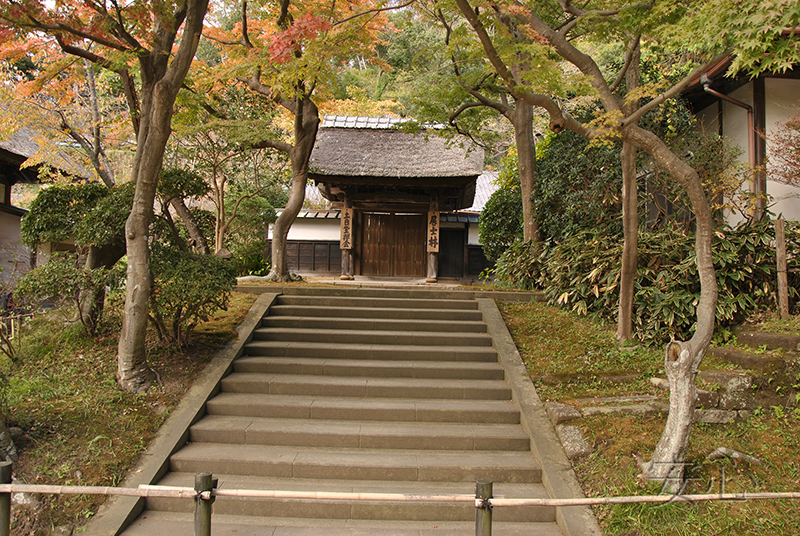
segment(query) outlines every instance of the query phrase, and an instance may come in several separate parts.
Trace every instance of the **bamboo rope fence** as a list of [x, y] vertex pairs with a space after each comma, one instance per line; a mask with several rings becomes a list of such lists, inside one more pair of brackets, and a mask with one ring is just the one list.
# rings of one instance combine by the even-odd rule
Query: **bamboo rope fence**
[[724, 501], [800, 499], [800, 492], [728, 493], [681, 495], [661, 495], [573, 498], [549, 498], [513, 499], [492, 496], [492, 482], [488, 480], [477, 480], [475, 494], [427, 495], [421, 494], [329, 492], [269, 490], [215, 489], [216, 481], [210, 473], [197, 473], [194, 487], [142, 485], [137, 488], [129, 488], [94, 486], [33, 485], [11, 482], [11, 464], [3, 461], [0, 465], [0, 536], [10, 536], [10, 501], [12, 493], [35, 493], [65, 495], [114, 495], [140, 497], [160, 497], [194, 499], [195, 503], [194, 523], [196, 536], [211, 536], [211, 505], [217, 497], [293, 499], [316, 500], [449, 502], [456, 503], [472, 502], [476, 509], [476, 536], [491, 536], [492, 508], [512, 506], [538, 506], [555, 507], [612, 504]]

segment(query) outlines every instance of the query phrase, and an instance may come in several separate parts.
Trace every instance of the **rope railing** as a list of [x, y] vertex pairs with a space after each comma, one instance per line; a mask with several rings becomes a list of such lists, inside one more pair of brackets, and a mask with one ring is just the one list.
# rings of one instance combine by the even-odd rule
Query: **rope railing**
[[492, 495], [492, 482], [488, 480], [477, 480], [475, 494], [446, 494], [442, 495], [426, 494], [332, 492], [308, 491], [228, 489], [215, 488], [217, 483], [210, 473], [197, 473], [194, 487], [142, 485], [136, 488], [93, 486], [40, 485], [11, 483], [11, 463], [1, 462], [0, 468], [0, 493], [0, 536], [8, 536], [10, 532], [10, 497], [12, 493], [33, 493], [63, 495], [111, 495], [150, 498], [155, 497], [189, 499], [195, 500], [195, 536], [209, 536], [211, 532], [211, 505], [217, 497], [360, 501], [427, 502], [473, 503], [476, 509], [476, 536], [491, 536], [492, 508], [516, 506], [562, 507], [613, 504], [688, 502], [800, 499], [800, 492], [724, 493], [706, 494], [626, 496], [578, 498], [508, 498]]

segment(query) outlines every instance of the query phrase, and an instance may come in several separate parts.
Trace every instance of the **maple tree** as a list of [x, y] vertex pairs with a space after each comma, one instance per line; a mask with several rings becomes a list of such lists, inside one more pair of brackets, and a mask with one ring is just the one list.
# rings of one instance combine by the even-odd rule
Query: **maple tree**
[[196, 52], [209, 0], [188, 0], [131, 3], [65, 2], [52, 3], [36, 0], [0, 0], [0, 40], [4, 45], [6, 57], [23, 57], [32, 53], [40, 43], [46, 42], [58, 47], [65, 54], [82, 59], [116, 75], [126, 102], [131, 124], [137, 143], [131, 174], [135, 187], [132, 209], [125, 226], [126, 249], [128, 260], [125, 309], [119, 344], [117, 379], [121, 387], [135, 392], [148, 389], [154, 377], [147, 364], [145, 343], [151, 282], [149, 267], [148, 227], [152, 219], [155, 196], [166, 144], [170, 134], [174, 104]]
[[[18, 131], [25, 132], [38, 147], [38, 151], [25, 162], [26, 167], [45, 164], [66, 172], [88, 177], [93, 175], [110, 187], [117, 183], [115, 170], [106, 150], [125, 148], [131, 136], [130, 124], [124, 120], [125, 111], [124, 100], [114, 89], [112, 79], [87, 60], [64, 54], [55, 42], [42, 39], [33, 48], [29, 42], [27, 54], [20, 59], [0, 63], [0, 76], [3, 82], [0, 86], [0, 115], [3, 125], [0, 135], [6, 137]], [[0, 58], [13, 59], [23, 52], [13, 47], [13, 42], [6, 42], [1, 49]]]
[[[278, 150], [288, 155], [291, 163], [291, 181], [288, 202], [273, 226], [271, 279], [285, 281], [290, 277], [285, 250], [288, 231], [303, 205], [310, 156], [314, 145], [319, 124], [319, 103], [330, 99], [334, 76], [339, 66], [357, 57], [374, 59], [379, 32], [388, 26], [384, 14], [392, 6], [381, 0], [354, 0], [333, 3], [305, 0], [292, 3], [286, 2], [279, 4], [242, 2], [238, 21], [230, 30], [221, 25], [209, 27], [204, 34], [215, 43], [222, 61], [216, 65], [201, 68], [197, 78], [196, 94], [212, 95], [235, 83], [243, 85], [267, 103], [280, 109], [287, 117], [283, 131], [252, 132], [250, 139], [241, 141], [252, 148]], [[229, 119], [226, 115], [217, 111], [220, 120]]]
[[[724, 34], [725, 24], [718, 22], [702, 37], [686, 38], [697, 24], [712, 21], [720, 4], [727, 7], [725, 23], [735, 19], [737, 2], [723, 0], [680, 5], [670, 2], [633, 3], [619, 2], [585, 2], [578, 6], [567, 0], [547, 2], [511, 0], [455, 0], [440, 2], [442, 8], [459, 11], [466, 20], [472, 36], [484, 50], [486, 72], [511, 94], [548, 114], [552, 131], [569, 129], [597, 143], [616, 139], [645, 153], [686, 190], [695, 218], [695, 252], [701, 292], [696, 308], [696, 330], [689, 341], [671, 341], [666, 348], [665, 367], [671, 390], [669, 416], [662, 436], [650, 460], [642, 463], [643, 475], [676, 484], [681, 478], [686, 457], [696, 395], [695, 378], [714, 331], [717, 289], [711, 251], [714, 223], [701, 180], [696, 170], [673, 151], [663, 139], [640, 124], [643, 116], [679, 94], [682, 89], [722, 58], [740, 51], [750, 59], [774, 48], [769, 45], [741, 49]], [[637, 52], [642, 41], [661, 42], [676, 49], [685, 48], [687, 42], [696, 45], [694, 63], [685, 75], [675, 82], [657, 82], [638, 85], [634, 79], [640, 58]], [[593, 52], [592, 41], [614, 44], [626, 51], [624, 64], [614, 72], [604, 72]], [[583, 122], [571, 115], [569, 104], [577, 97], [594, 100], [600, 107], [592, 120]], [[800, 13], [789, 19], [771, 13], [769, 2], [761, 2], [756, 10], [762, 15], [762, 22], [770, 17], [781, 24], [768, 31], [770, 37], [796, 25]], [[767, 42], [757, 35], [758, 20], [753, 18], [745, 21], [748, 43]], [[708, 34], [718, 36], [717, 41], [703, 41]]]

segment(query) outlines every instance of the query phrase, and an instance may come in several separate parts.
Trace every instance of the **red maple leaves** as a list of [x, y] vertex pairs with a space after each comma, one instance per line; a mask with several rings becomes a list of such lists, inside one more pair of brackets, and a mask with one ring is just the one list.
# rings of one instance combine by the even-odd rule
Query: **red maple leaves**
[[284, 64], [291, 60], [294, 53], [302, 51], [304, 43], [315, 39], [319, 33], [329, 30], [332, 24], [325, 20], [307, 13], [306, 15], [295, 20], [291, 26], [285, 30], [273, 36], [269, 47], [270, 61], [280, 64]]

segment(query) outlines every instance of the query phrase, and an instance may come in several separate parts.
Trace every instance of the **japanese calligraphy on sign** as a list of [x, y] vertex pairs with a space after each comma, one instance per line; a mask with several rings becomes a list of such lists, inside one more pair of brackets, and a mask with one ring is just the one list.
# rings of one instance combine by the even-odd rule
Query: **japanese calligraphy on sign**
[[353, 248], [353, 238], [352, 234], [353, 230], [353, 208], [343, 208], [341, 211], [341, 222], [340, 245], [340, 250], [349, 250]]
[[439, 212], [429, 212], [428, 215], [427, 238], [427, 252], [439, 252]]

